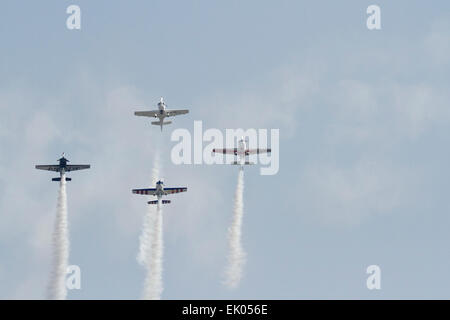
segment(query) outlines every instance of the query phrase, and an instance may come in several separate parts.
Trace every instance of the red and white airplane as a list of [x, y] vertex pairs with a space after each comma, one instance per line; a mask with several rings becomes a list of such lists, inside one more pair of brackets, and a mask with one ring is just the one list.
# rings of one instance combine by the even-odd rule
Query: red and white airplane
[[246, 143], [243, 136], [241, 138], [238, 142], [238, 147], [236, 148], [213, 149], [213, 153], [232, 154], [233, 154], [239, 158], [238, 161], [234, 161], [230, 164], [235, 165], [251, 165], [255, 163], [253, 163], [246, 160], [246, 156], [263, 153], [271, 153], [271, 149], [270, 148], [266, 149], [267, 148], [248, 149]]
[[156, 188], [136, 189], [132, 189], [132, 193], [136, 194], [157, 196], [157, 200], [153, 200], [148, 202], [148, 204], [158, 204], [159, 201], [161, 201], [161, 204], [168, 204], [172, 202], [169, 200], [162, 200], [161, 197], [170, 194], [184, 192], [188, 191], [186, 187], [177, 187], [165, 188], [163, 182], [159, 180], [159, 181], [156, 182]]

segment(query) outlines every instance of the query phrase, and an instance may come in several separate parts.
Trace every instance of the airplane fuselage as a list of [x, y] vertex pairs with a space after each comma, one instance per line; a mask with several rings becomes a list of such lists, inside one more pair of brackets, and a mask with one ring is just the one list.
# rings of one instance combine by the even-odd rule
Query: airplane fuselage
[[162, 98], [161, 99], [159, 103], [158, 102], [158, 106], [159, 114], [158, 112], [155, 116], [159, 119], [159, 124], [162, 132], [162, 128], [164, 124], [164, 118], [168, 117], [167, 116], [166, 111], [166, 106]]
[[161, 100], [158, 104], [159, 114], [158, 113], [158, 118], [162, 121], [166, 116], [166, 111], [165, 113], [166, 106], [164, 102], [162, 101]]
[[64, 173], [65, 174], [67, 164], [68, 160], [65, 158], [63, 157], [58, 160], [59, 162], [59, 169], [60, 175], [61, 177]]
[[238, 156], [239, 160], [239, 162], [242, 166], [244, 164], [246, 159], [245, 160], [247, 153], [246, 155], [245, 149], [246, 151], [246, 143], [244, 139], [240, 139], [242, 140], [239, 140], [235, 155]]
[[157, 196], [158, 200], [161, 199], [162, 196], [165, 195], [165, 194], [162, 182], [160, 181], [158, 181], [156, 185], [156, 190], [155, 195]]

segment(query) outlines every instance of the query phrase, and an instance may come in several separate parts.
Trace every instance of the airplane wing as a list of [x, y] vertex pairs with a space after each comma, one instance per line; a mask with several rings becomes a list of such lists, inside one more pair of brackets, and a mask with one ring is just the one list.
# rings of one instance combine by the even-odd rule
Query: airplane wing
[[66, 165], [65, 171], [67, 172], [81, 170], [85, 169], [89, 169], [90, 167], [90, 165]]
[[137, 111], [133, 113], [137, 116], [156, 117], [157, 117], [157, 116], [159, 112], [159, 110], [154, 110], [150, 111]]
[[149, 188], [145, 189], [133, 189], [132, 192], [133, 194], [150, 195], [155, 195], [156, 191], [156, 188]]
[[60, 166], [58, 165], [36, 165], [35, 167], [36, 169], [52, 171], [59, 172], [60, 170]]
[[177, 187], [173, 188], [164, 188], [164, 192], [167, 194], [172, 194], [176, 193], [185, 192], [187, 191], [187, 188], [185, 187]]
[[229, 149], [224, 148], [222, 149], [213, 149], [214, 154], [215, 153], [232, 154], [236, 155], [237, 153], [237, 148], [233, 148]]
[[188, 110], [166, 110], [166, 116], [170, 117], [171, 116], [175, 116], [183, 114], [186, 114], [190, 111]]
[[271, 149], [270, 148], [266, 149], [265, 148], [263, 149], [247, 149], [246, 151], [246, 155], [256, 154], [265, 153], [271, 153]]

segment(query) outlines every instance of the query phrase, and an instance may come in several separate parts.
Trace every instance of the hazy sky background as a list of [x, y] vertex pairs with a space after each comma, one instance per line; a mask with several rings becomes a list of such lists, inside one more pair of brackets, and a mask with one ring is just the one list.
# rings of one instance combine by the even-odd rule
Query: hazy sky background
[[[167, 186], [187, 185], [189, 192], [171, 197], [172, 203], [164, 209], [164, 299], [337, 298], [450, 298], [450, 201], [450, 149], [450, 2], [442, 1], [327, 1], [6, 1], [0, 5], [0, 298], [43, 298], [49, 275], [51, 241], [58, 185], [49, 181], [54, 175], [33, 169], [35, 164], [55, 163], [63, 151], [73, 163], [91, 163], [91, 170], [73, 173], [67, 187], [71, 246], [70, 263], [82, 267], [82, 289], [69, 291], [69, 299], [137, 299], [141, 294], [145, 271], [136, 262], [143, 215], [146, 210], [146, 198], [131, 194], [131, 188], [149, 187], [156, 145], [162, 144], [163, 176]], [[226, 234], [230, 221], [238, 168], [230, 166], [173, 165], [170, 161], [170, 132], [176, 128], [193, 129], [193, 120], [203, 120], [203, 128], [280, 128], [280, 170], [276, 176], [260, 176], [258, 167], [245, 168], [243, 245], [247, 253], [245, 276], [238, 290], [229, 290], [221, 284], [227, 253]], [[160, 96], [164, 96], [169, 107], [191, 109], [189, 115], [177, 117], [162, 133], [146, 119], [133, 116], [135, 110], [153, 109]], [[369, 31], [366, 27], [366, 8], [373, 3], [381, 6], [382, 31]], [[382, 267], [381, 291], [369, 291], [366, 287], [366, 268], [373, 263]], [[66, 8], [72, 3], [82, 7], [81, 31], [66, 29]]]

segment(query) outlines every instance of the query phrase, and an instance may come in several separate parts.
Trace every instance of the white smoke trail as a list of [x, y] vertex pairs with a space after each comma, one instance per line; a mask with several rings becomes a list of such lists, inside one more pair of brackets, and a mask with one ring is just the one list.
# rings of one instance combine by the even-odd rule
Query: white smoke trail
[[[156, 300], [160, 299], [163, 289], [162, 278], [163, 252], [162, 205], [159, 200], [156, 209], [154, 205], [148, 205], [148, 209], [144, 219], [142, 233], [140, 237], [140, 243], [139, 252], [137, 258], [138, 262], [146, 268], [146, 276], [144, 282], [144, 287], [142, 295], [142, 299], [151, 300]], [[160, 176], [159, 161], [158, 152], [155, 157], [155, 164], [152, 173], [152, 185], [155, 185]]]
[[69, 256], [68, 222], [67, 211], [67, 204], [66, 185], [65, 174], [61, 174], [61, 178], [57, 206], [57, 210], [54, 228], [53, 239], [53, 253], [50, 279], [48, 287], [48, 299], [57, 300], [64, 300], [67, 295], [66, 283], [65, 282]]
[[233, 213], [232, 224], [228, 231], [229, 249], [230, 251], [228, 257], [228, 265], [225, 271], [225, 284], [230, 288], [235, 288], [239, 285], [243, 272], [243, 268], [245, 264], [245, 253], [241, 243], [242, 224], [244, 204], [243, 198], [244, 184], [244, 172], [242, 166], [239, 171], [237, 185], [235, 193]]
[[[140, 265], [146, 266], [148, 259], [147, 254], [151, 252], [152, 240], [154, 233], [154, 229], [156, 214], [156, 208], [152, 205], [148, 205], [146, 214], [145, 214], [143, 222], [142, 231], [140, 236], [140, 240], [139, 251], [137, 256], [137, 260]], [[158, 152], [155, 156], [154, 166], [152, 170], [152, 180], [151, 185], [154, 186], [158, 180], [160, 175], [159, 164], [159, 155]]]
[[156, 216], [154, 222], [152, 243], [147, 266], [147, 273], [144, 284], [144, 288], [142, 298], [146, 300], [160, 300], [163, 289], [162, 275], [163, 269], [163, 229], [162, 204], [160, 199], [157, 205]]

